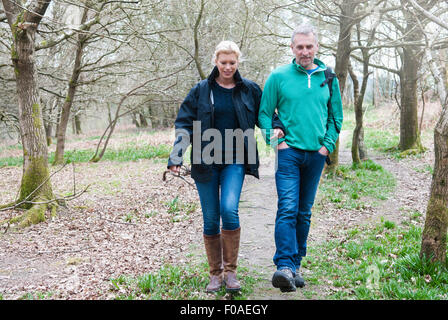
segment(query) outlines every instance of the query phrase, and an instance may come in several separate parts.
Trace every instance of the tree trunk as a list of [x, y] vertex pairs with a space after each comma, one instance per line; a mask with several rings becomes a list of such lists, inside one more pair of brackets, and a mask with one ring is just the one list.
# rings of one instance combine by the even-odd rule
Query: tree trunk
[[[74, 65], [71, 78], [69, 82], [69, 86], [67, 96], [64, 102], [62, 109], [60, 121], [58, 126], [57, 135], [57, 143], [54, 161], [52, 165], [60, 164], [64, 162], [64, 152], [65, 148], [66, 132], [68, 124], [71, 109], [77, 88], [78, 84], [78, 80], [81, 72], [81, 61], [86, 42], [86, 35], [79, 35], [78, 37], [77, 48]], [[85, 8], [83, 14], [81, 21], [81, 24], [85, 23], [87, 18], [88, 8]]]
[[74, 116], [74, 122], [75, 134], [78, 135], [82, 134], [81, 119], [81, 115], [78, 113], [77, 112]]
[[[351, 50], [351, 30], [355, 20], [354, 13], [359, 1], [355, 0], [341, 1], [341, 12], [339, 20], [339, 33], [338, 44], [336, 54], [336, 59], [335, 72], [339, 81], [341, 97], [345, 96], [344, 95], [345, 86], [348, 72], [348, 68]], [[330, 155], [331, 165], [327, 166], [325, 170], [328, 173], [334, 173], [339, 163], [339, 137], [334, 150]]]
[[195, 48], [193, 57], [201, 80], [203, 80], [207, 77], [202, 68], [202, 66], [199, 55], [199, 47], [200, 49], [199, 40], [199, 26], [201, 22], [203, 15], [205, 5], [205, 1], [201, 0], [200, 9], [198, 16], [195, 22], [193, 36], [194, 48]]
[[435, 162], [430, 197], [427, 208], [425, 224], [422, 236], [422, 240], [420, 256], [422, 257], [431, 258], [431, 260], [446, 263], [446, 242], [448, 223], [448, 106], [445, 105], [442, 115], [435, 128], [434, 135]]
[[354, 14], [356, 7], [360, 2], [356, 0], [349, 0], [341, 3], [341, 11], [339, 27], [339, 33], [338, 44], [336, 54], [336, 59], [335, 72], [339, 81], [341, 96], [342, 98], [344, 95], [346, 81], [348, 73], [348, 69], [350, 56], [351, 52], [351, 31], [354, 24]]
[[422, 147], [420, 140], [420, 133], [418, 129], [418, 109], [417, 90], [418, 70], [421, 63], [421, 55], [417, 55], [414, 48], [403, 48], [403, 63], [402, 70], [400, 73], [400, 83], [401, 95], [400, 102], [401, 106], [400, 125], [400, 137], [399, 148], [403, 151], [411, 149], [421, 149]]
[[[439, 261], [446, 264], [446, 242], [448, 222], [448, 96], [448, 83], [446, 75], [447, 70], [440, 67], [440, 61], [436, 61], [430, 48], [427, 48], [428, 64], [434, 77], [440, 102], [443, 108], [440, 118], [434, 130], [434, 145], [435, 159], [430, 196], [427, 208], [425, 224], [422, 237], [420, 256], [430, 258], [434, 261]], [[445, 58], [441, 55], [442, 62]]]
[[137, 119], [137, 112], [132, 112], [131, 114], [132, 122], [138, 129], [140, 126], [140, 124]]
[[148, 127], [148, 123], [144, 115], [144, 113], [143, 115], [140, 111], [138, 114], [139, 114], [140, 123], [140, 127], [146, 128]]
[[[400, 73], [401, 105], [400, 130], [400, 137], [399, 148], [403, 151], [415, 149], [419, 152], [423, 150], [421, 142], [418, 121], [417, 80], [422, 61], [424, 51], [418, 46], [412, 45], [405, 45], [401, 54], [402, 64], [402, 68]], [[425, 37], [422, 30], [428, 22], [424, 20], [421, 13], [417, 13], [406, 6], [408, 4], [407, 0], [401, 0], [403, 7], [403, 12], [406, 23], [402, 39], [406, 42], [413, 42], [422, 40]], [[435, 0], [418, 1], [426, 10], [431, 8], [438, 2]], [[416, 26], [416, 19], [421, 22], [419, 27]]]
[[160, 111], [161, 108], [160, 105], [156, 104], [151, 104], [148, 109], [150, 111], [149, 112], [151, 123], [152, 128], [154, 129], [162, 127], [162, 115]]
[[[50, 2], [43, 0], [32, 2], [26, 10], [13, 2], [6, 0], [2, 0], [12, 33], [13, 44], [11, 48], [12, 60], [15, 72], [18, 98], [20, 131], [23, 149], [23, 173], [21, 181], [19, 198], [16, 203], [24, 202], [23, 208], [30, 209], [23, 219], [22, 226], [39, 222], [45, 219], [45, 213], [48, 206], [40, 204], [33, 206], [28, 201], [48, 200], [53, 198], [52, 186], [49, 178], [48, 153], [42, 111], [37, 82], [37, 72], [35, 64], [35, 37], [38, 26]], [[52, 204], [52, 209], [56, 208]]]
[[[356, 126], [354, 130], [353, 137], [353, 141], [357, 140], [356, 141], [356, 150], [352, 149], [352, 156], [353, 162], [364, 160], [367, 158], [367, 150], [364, 143], [364, 136], [363, 117], [364, 113], [363, 108], [363, 103], [367, 87], [369, 75], [369, 58], [368, 49], [362, 49], [363, 57], [363, 78], [360, 91], [358, 96], [355, 100], [355, 110]], [[357, 76], [353, 74], [353, 76]]]
[[[357, 102], [360, 100], [359, 93], [359, 82], [356, 75], [352, 68], [349, 64], [349, 73], [353, 83], [354, 99], [354, 107], [356, 123], [352, 138], [352, 146], [351, 150], [352, 158], [352, 162], [355, 164], [360, 164], [361, 162], [359, 151], [359, 136], [362, 126], [362, 103], [360, 104]], [[361, 105], [361, 108], [358, 106]]]
[[367, 147], [365, 146], [364, 133], [364, 128], [362, 125], [359, 133], [358, 148], [358, 150], [360, 159], [363, 161], [368, 159]]
[[44, 125], [46, 134], [47, 146], [50, 146], [52, 142], [53, 120], [52, 122], [52, 120], [53, 112], [57, 104], [57, 100], [56, 98], [54, 102], [49, 109], [48, 107], [47, 110], [46, 115], [44, 118]]

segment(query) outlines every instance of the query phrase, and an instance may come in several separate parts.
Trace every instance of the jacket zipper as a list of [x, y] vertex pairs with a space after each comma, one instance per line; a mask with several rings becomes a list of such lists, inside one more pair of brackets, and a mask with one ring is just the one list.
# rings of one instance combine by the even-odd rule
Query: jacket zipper
[[214, 128], [214, 99], [212, 90], [210, 87], [210, 95], [211, 111], [211, 128]]
[[316, 72], [321, 71], [320, 68], [314, 71], [310, 74], [307, 72], [306, 73], [308, 77], [308, 87], [310, 90], [311, 86], [311, 75], [315, 73]]

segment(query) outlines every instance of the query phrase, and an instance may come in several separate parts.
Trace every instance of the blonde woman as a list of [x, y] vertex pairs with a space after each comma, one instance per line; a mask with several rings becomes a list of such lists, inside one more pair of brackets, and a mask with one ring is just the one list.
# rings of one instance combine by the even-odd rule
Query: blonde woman
[[174, 174], [179, 172], [185, 150], [192, 142], [191, 176], [195, 181], [199, 195], [203, 216], [203, 237], [209, 265], [210, 281], [206, 289], [207, 292], [217, 292], [225, 284], [227, 292], [238, 292], [241, 288], [236, 276], [241, 227], [239, 221], [238, 206], [245, 174], [253, 175], [258, 178], [258, 155], [253, 130], [258, 118], [258, 112], [262, 91], [256, 83], [241, 77], [238, 69], [241, 58], [241, 53], [237, 45], [231, 41], [222, 41], [216, 47], [213, 57], [214, 68], [208, 78], [201, 81], [193, 87], [181, 105], [175, 122], [176, 140], [167, 166]]

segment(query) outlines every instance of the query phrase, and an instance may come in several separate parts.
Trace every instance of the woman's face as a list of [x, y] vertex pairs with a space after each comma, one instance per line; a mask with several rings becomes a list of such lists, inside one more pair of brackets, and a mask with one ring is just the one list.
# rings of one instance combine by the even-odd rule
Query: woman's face
[[233, 79], [233, 77], [239, 65], [237, 57], [235, 53], [229, 53], [231, 54], [224, 53], [220, 53], [216, 59], [215, 62], [218, 69], [221, 77], [226, 80]]

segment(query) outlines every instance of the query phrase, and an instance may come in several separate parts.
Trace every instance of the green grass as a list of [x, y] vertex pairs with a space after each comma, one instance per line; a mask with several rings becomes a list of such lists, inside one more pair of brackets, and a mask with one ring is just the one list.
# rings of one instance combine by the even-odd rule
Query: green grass
[[310, 270], [311, 274], [308, 280], [310, 285], [326, 284], [331, 286], [332, 290], [330, 295], [325, 298], [333, 299], [398, 299], [428, 299], [432, 300], [441, 299], [448, 299], [448, 269], [440, 263], [432, 263], [425, 259], [420, 259], [419, 254], [421, 238], [421, 229], [413, 225], [409, 226], [397, 226], [392, 222], [384, 220], [374, 226], [369, 226], [348, 230], [343, 241], [331, 241], [310, 249], [308, 254], [303, 261], [303, 268]]
[[[171, 150], [171, 146], [166, 145], [153, 146], [127, 147], [117, 150], [107, 149], [102, 159], [102, 160], [117, 161], [119, 162], [134, 161], [141, 159], [168, 158]], [[64, 157], [66, 161], [73, 162], [88, 162], [92, 157], [94, 153], [94, 150], [87, 149], [89, 150], [72, 150], [66, 151]], [[5, 166], [21, 166], [23, 163], [23, 157], [14, 157], [0, 158], [0, 167]], [[52, 163], [54, 159], [54, 151], [49, 156], [49, 163]]]
[[394, 148], [399, 145], [399, 136], [394, 133], [390, 130], [381, 130], [369, 128], [365, 128], [365, 141], [366, 147], [379, 151], [385, 152]]
[[190, 214], [196, 211], [197, 207], [197, 203], [193, 202], [184, 203], [180, 201], [178, 196], [176, 196], [176, 197], [169, 201], [167, 201], [163, 204], [167, 207], [167, 211], [171, 216], [171, 222], [177, 222], [182, 221], [188, 219]]
[[376, 201], [387, 199], [396, 186], [396, 181], [393, 175], [371, 160], [368, 160], [359, 165], [342, 165], [338, 167], [336, 174], [332, 175], [328, 175], [320, 185], [319, 190], [318, 205], [327, 202], [336, 203], [338, 208], [361, 209], [367, 204], [374, 205]]
[[343, 122], [341, 131], [342, 130], [348, 130], [353, 131], [355, 127], [356, 123], [355, 115], [353, 107], [353, 105], [347, 105], [349, 106], [344, 105], [343, 112]]
[[51, 292], [29, 292], [31, 293], [26, 293], [17, 299], [20, 300], [49, 300], [53, 299], [53, 293]]
[[[373, 149], [373, 150], [385, 153], [386, 152], [394, 152], [399, 153], [397, 147], [399, 143], [399, 136], [391, 130], [380, 130], [367, 127], [364, 127], [364, 142], [367, 149]], [[346, 146], [349, 149], [351, 149], [352, 143], [351, 135], [349, 140], [348, 138]], [[350, 130], [353, 131], [353, 129]]]
[[[208, 265], [205, 260], [201, 263], [197, 264], [167, 265], [162, 266], [158, 272], [141, 275], [136, 277], [123, 275], [116, 278], [110, 279], [113, 290], [116, 294], [115, 299], [120, 300], [133, 300], [137, 299], [150, 300], [208, 300], [221, 299], [226, 295], [225, 288], [215, 294], [209, 294], [205, 293], [205, 289], [208, 283]], [[253, 291], [256, 281], [256, 279], [247, 268], [242, 267], [238, 267], [238, 275], [242, 288], [240, 294], [231, 296], [236, 300], [245, 300]]]

